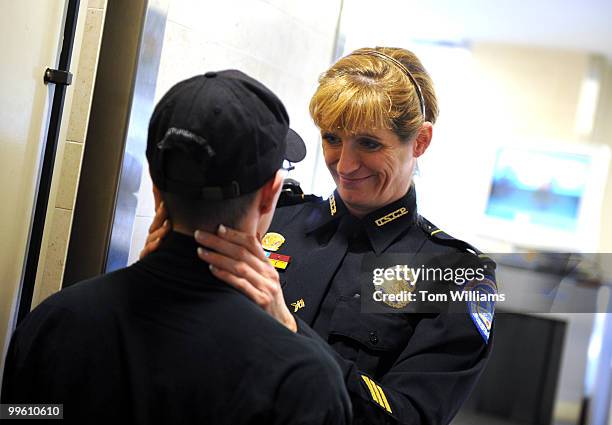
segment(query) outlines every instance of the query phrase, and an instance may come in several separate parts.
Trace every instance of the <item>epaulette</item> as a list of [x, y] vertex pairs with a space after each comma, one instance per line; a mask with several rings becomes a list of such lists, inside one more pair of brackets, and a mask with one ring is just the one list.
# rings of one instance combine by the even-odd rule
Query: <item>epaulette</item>
[[312, 202], [322, 201], [322, 198], [318, 196], [310, 194], [295, 194], [288, 191], [283, 190], [280, 195], [279, 199], [277, 203], [277, 208], [305, 203]]
[[454, 247], [465, 252], [471, 252], [484, 262], [490, 263], [494, 271], [496, 263], [487, 255], [472, 245], [462, 240], [454, 238], [436, 226], [428, 220], [421, 216], [419, 216], [417, 221], [420, 227], [427, 235], [429, 239], [431, 239], [440, 244]]
[[277, 203], [277, 208], [280, 207], [295, 205], [304, 203], [309, 202], [315, 202], [320, 201], [323, 199], [315, 195], [309, 194], [304, 194], [299, 184], [296, 180], [287, 178], [289, 179], [285, 179], [282, 190]]

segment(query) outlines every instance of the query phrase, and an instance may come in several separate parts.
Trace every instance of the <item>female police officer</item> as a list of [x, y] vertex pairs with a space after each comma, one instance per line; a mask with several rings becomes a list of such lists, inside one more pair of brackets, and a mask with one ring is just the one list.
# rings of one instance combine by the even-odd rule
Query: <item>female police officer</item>
[[[447, 235], [417, 214], [415, 186], [411, 183], [416, 160], [429, 146], [438, 109], [431, 79], [416, 56], [407, 50], [396, 48], [360, 49], [341, 59], [322, 75], [310, 105], [311, 116], [321, 131], [324, 159], [338, 189], [325, 201], [301, 204], [277, 209], [270, 231], [263, 239], [263, 249], [258, 240], [222, 226], [216, 235], [197, 231], [196, 238], [205, 248], [199, 250], [200, 257], [210, 264], [215, 275], [243, 292], [287, 326], [317, 341], [325, 341], [342, 368], [353, 405], [356, 423], [444, 424], [450, 421], [466, 398], [485, 365], [491, 349], [490, 333], [493, 311], [475, 312], [466, 305], [464, 314], [435, 313], [427, 314], [365, 314], [360, 311], [360, 291], [358, 275], [364, 256], [370, 253], [432, 253], [477, 252], [474, 248]], [[150, 240], [156, 240], [162, 230], [152, 233]]]

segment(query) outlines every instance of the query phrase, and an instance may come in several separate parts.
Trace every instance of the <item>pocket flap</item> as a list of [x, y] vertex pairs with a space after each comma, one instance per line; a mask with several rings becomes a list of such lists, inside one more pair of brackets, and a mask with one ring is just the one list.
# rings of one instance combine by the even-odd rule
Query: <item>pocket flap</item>
[[330, 325], [330, 335], [339, 335], [353, 339], [371, 350], [387, 351], [401, 349], [408, 341], [413, 333], [413, 329], [410, 323], [402, 313], [395, 314], [361, 313], [360, 309], [361, 305], [359, 298], [341, 297], [333, 313]]

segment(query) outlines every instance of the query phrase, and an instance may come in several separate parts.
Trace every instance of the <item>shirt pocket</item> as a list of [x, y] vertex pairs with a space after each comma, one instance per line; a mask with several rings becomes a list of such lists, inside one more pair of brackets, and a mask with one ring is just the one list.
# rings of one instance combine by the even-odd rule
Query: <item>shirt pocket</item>
[[359, 369], [363, 371], [378, 375], [391, 367], [412, 336], [413, 332], [413, 327], [406, 314], [398, 313], [387, 313], [383, 314], [371, 313], [361, 313], [361, 304], [359, 298], [347, 297], [341, 297], [332, 315], [329, 334], [329, 342], [344, 357], [356, 362]]

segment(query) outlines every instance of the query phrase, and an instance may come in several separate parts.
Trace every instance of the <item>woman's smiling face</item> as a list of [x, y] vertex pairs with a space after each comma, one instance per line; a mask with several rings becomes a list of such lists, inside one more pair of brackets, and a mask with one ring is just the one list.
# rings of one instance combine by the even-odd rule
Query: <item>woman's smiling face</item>
[[415, 160], [413, 149], [415, 144], [413, 140], [402, 142], [397, 135], [390, 130], [382, 129], [378, 130], [359, 131], [355, 133], [344, 131], [322, 132], [323, 152], [326, 164], [336, 184], [340, 196], [352, 214], [361, 217], [398, 199], [405, 195], [411, 183]]

